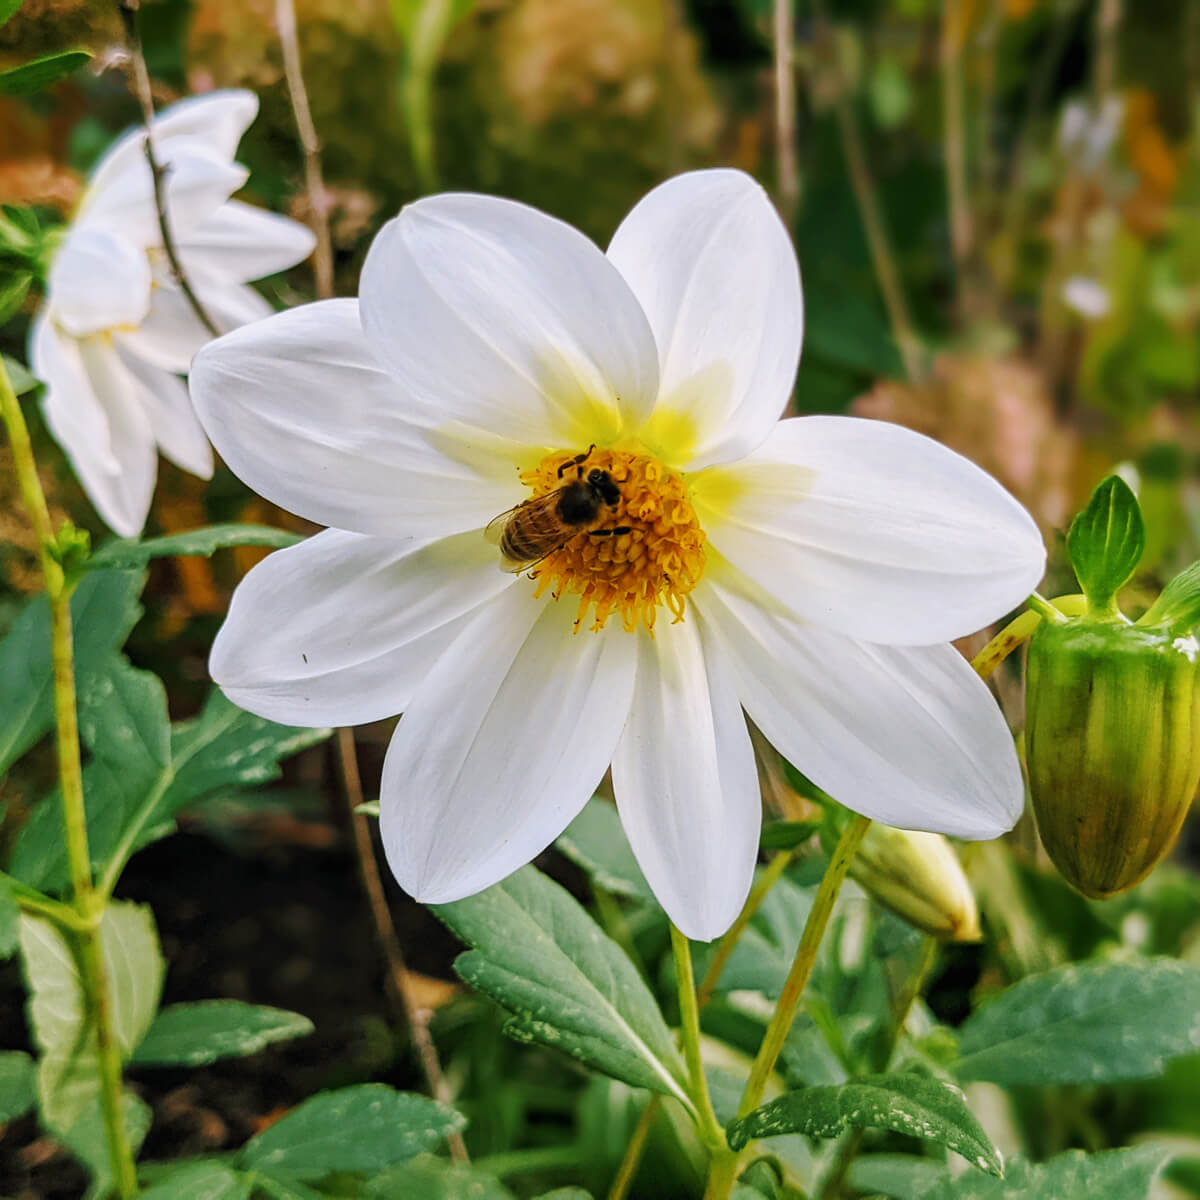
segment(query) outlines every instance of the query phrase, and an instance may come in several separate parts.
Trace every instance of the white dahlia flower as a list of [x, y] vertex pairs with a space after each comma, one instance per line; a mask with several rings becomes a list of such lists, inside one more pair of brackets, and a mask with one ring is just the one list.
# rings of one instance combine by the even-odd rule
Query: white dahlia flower
[[983, 471], [935, 442], [888, 423], [819, 416], [780, 420], [796, 372], [803, 324], [800, 279], [790, 240], [761, 188], [739, 171], [716, 170], [678, 176], [651, 192], [620, 225], [607, 254], [569, 226], [518, 203], [475, 195], [439, 195], [410, 205], [378, 234], [365, 263], [359, 298], [306, 305], [226, 336], [200, 352], [190, 380], [202, 424], [231, 468], [268, 499], [331, 528], [262, 562], [239, 586], [210, 658], [213, 677], [235, 704], [277, 721], [313, 725], [362, 723], [402, 712], [382, 770], [381, 833], [395, 878], [420, 901], [449, 902], [495, 883], [545, 849], [581, 809], [609, 767], [622, 823], [647, 878], [670, 917], [690, 937], [709, 940], [726, 930], [748, 894], [762, 816], [746, 713], [782, 753], [842, 803], [888, 824], [988, 839], [1011, 827], [1022, 809], [1022, 782], [1009, 731], [986, 688], [947, 640], [976, 630], [1019, 604], [1041, 577], [1045, 553], [1031, 517]]
[[[131, 130], [103, 155], [51, 264], [46, 299], [31, 327], [29, 351], [33, 373], [46, 384], [42, 407], [50, 430], [65, 450], [84, 489], [107, 524], [122, 536], [136, 536], [144, 525], [154, 488], [158, 448], [179, 467], [206, 478], [212, 475], [212, 454], [181, 379], [196, 352], [211, 338], [173, 278], [162, 243], [143, 129]], [[167, 219], [186, 276], [211, 320], [224, 332], [272, 313], [271, 306], [246, 283], [295, 265], [311, 252], [314, 238], [303, 224], [229, 199], [246, 182], [248, 171], [233, 161], [238, 142], [257, 112], [258, 98], [248, 91], [225, 91], [185, 100], [166, 109], [154, 119], [155, 158], [164, 166]]]

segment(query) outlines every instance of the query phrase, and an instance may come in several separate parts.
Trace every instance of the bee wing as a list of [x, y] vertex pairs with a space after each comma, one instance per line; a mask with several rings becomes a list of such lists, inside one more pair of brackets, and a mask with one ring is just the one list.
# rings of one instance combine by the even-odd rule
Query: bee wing
[[499, 514], [488, 523], [484, 530], [484, 535], [487, 541], [494, 545], [499, 545], [510, 520], [517, 510], [523, 507], [529, 501], [525, 501]]
[[519, 573], [538, 563], [562, 546], [573, 531], [565, 531], [558, 513], [559, 492], [555, 491], [542, 496], [532, 498], [493, 519], [484, 531], [488, 540], [500, 546], [502, 553], [502, 567], [514, 573]]

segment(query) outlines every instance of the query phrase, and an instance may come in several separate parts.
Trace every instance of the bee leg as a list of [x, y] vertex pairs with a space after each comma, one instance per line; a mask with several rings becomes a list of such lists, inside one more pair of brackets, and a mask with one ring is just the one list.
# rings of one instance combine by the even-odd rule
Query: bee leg
[[590, 536], [597, 537], [606, 537], [617, 536], [633, 532], [631, 526], [619, 526], [614, 528], [590, 531]]
[[[566, 471], [572, 467], [581, 468], [583, 464], [595, 449], [595, 442], [587, 450], [564, 463], [558, 469], [557, 476], [560, 480]], [[582, 477], [582, 471], [580, 468], [578, 476]]]

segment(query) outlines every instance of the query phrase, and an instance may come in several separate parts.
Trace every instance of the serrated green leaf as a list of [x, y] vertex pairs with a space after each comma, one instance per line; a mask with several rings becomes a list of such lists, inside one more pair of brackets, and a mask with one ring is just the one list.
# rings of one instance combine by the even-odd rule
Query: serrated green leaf
[[6, 24], [19, 10], [24, 0], [0, 0], [0, 26]]
[[563, 888], [528, 866], [501, 883], [473, 897], [431, 908], [472, 949], [455, 960], [455, 970], [466, 983], [492, 997], [511, 1014], [504, 1031], [518, 1040], [552, 1046], [619, 1080], [676, 1097], [690, 1107], [683, 1081], [685, 1075], [673, 1040], [653, 996], [627, 957]]
[[594, 796], [556, 841], [557, 847], [591, 877], [599, 887], [615, 894], [650, 903], [657, 903], [633, 855], [615, 806]]
[[[98, 1095], [84, 1109], [69, 1128], [57, 1132], [57, 1136], [74, 1156], [87, 1167], [92, 1181], [84, 1200], [104, 1200], [112, 1194], [114, 1182], [106, 1128], [100, 1101]], [[150, 1108], [132, 1092], [123, 1092], [121, 1099], [122, 1118], [132, 1152], [136, 1156], [151, 1124], [152, 1116]]]
[[214, 1000], [173, 1005], [160, 1010], [131, 1059], [131, 1065], [169, 1065], [200, 1066], [225, 1058], [251, 1055], [274, 1043], [310, 1034], [314, 1027], [308, 1018], [293, 1012], [231, 1000]]
[[219, 549], [241, 546], [265, 547], [273, 549], [286, 548], [304, 540], [302, 536], [285, 530], [259, 525], [229, 523], [216, 525], [144, 541], [113, 539], [98, 549], [89, 562], [89, 567], [110, 568], [143, 567], [150, 559], [169, 556], [196, 556], [209, 557]]
[[981, 1169], [996, 1175], [1004, 1174], [1001, 1156], [969, 1109], [961, 1091], [950, 1083], [916, 1074], [869, 1075], [838, 1086], [813, 1087], [787, 1093], [742, 1118], [736, 1119], [727, 1126], [729, 1145], [739, 1151], [752, 1139], [799, 1132], [810, 1137], [832, 1138], [848, 1128], [881, 1128], [947, 1146]]
[[[68, 943], [53, 923], [24, 913], [20, 920], [20, 940], [28, 994], [29, 1018], [34, 1040], [40, 1052], [37, 1086], [41, 1114], [48, 1127], [60, 1134], [67, 1132], [98, 1097], [98, 1072], [95, 1036], [86, 1018], [87, 1005], [78, 967]], [[143, 1038], [157, 1009], [164, 969], [150, 908], [127, 902], [109, 902], [100, 926], [100, 938], [109, 990], [113, 1034], [124, 1060]]]
[[0, 71], [0, 94], [13, 95], [26, 95], [39, 91], [72, 74], [89, 62], [92, 56], [90, 52], [83, 50], [71, 50], [53, 53], [4, 71]]
[[[0, 644], [0, 774], [51, 729], [54, 720], [48, 603], [43, 595], [26, 605]], [[77, 676], [84, 677], [121, 646], [142, 612], [138, 600], [145, 578], [142, 572], [102, 571], [84, 577], [70, 600]]]
[[279, 725], [238, 708], [214, 688], [200, 716], [193, 720], [177, 724], [172, 730], [172, 756], [176, 766], [175, 778], [163, 800], [162, 809], [172, 814], [188, 802], [219, 788], [258, 785], [278, 778], [280, 760], [328, 738], [332, 730], [302, 728]]
[[455, 1110], [423, 1096], [398, 1092], [381, 1084], [365, 1084], [313, 1096], [248, 1143], [239, 1156], [241, 1166], [293, 1174], [302, 1179], [316, 1179], [332, 1172], [373, 1174], [429, 1150], [465, 1126], [465, 1119]]
[[1104, 613], [1114, 610], [1116, 593], [1133, 575], [1145, 547], [1145, 529], [1139, 505], [1133, 492], [1119, 476], [1111, 475], [1099, 484], [1084, 510], [1075, 517], [1067, 536], [1067, 547], [1072, 564], [1091, 609]]
[[23, 364], [7, 355], [2, 355], [4, 367], [14, 392], [18, 397], [40, 386], [40, 382]]
[[[176, 813], [185, 805], [219, 788], [260, 784], [278, 777], [280, 759], [327, 738], [330, 731], [280, 726], [235, 707], [215, 688], [200, 716], [175, 725], [170, 732], [170, 764], [151, 779], [139, 779], [137, 785], [106, 758], [98, 758], [84, 770], [90, 852], [95, 869], [104, 876], [115, 876], [133, 853], [172, 831]], [[27, 884], [48, 892], [64, 888], [68, 879], [66, 852], [60, 835], [59, 798], [56, 794], [39, 805], [19, 837], [11, 872]], [[81, 688], [81, 702], [93, 693]]]
[[1146, 1145], [1131, 1149], [1119, 1149], [1092, 1155], [1073, 1150], [1041, 1164], [1031, 1164], [1019, 1159], [1009, 1162], [1003, 1181], [973, 1173], [943, 1180], [921, 1196], [920, 1200], [1149, 1200], [1154, 1182], [1171, 1152], [1165, 1147]]
[[29, 1055], [18, 1051], [0, 1052], [0, 1125], [15, 1119], [31, 1109], [35, 1102], [35, 1065]]
[[[153, 674], [134, 668], [120, 656], [110, 655], [105, 662], [80, 674], [78, 685], [78, 715], [80, 735], [94, 756], [84, 772], [83, 782], [88, 822], [89, 849], [94, 867], [103, 867], [146, 797], [165, 787], [170, 777], [170, 736], [165, 689]], [[17, 841], [11, 864], [12, 874], [29, 885], [48, 892], [65, 888], [69, 875], [66, 845], [62, 833], [62, 794], [55, 792], [35, 809]]]
[[496, 1178], [482, 1171], [456, 1165], [426, 1154], [401, 1166], [389, 1170], [369, 1181], [366, 1193], [370, 1200], [515, 1200], [513, 1193]]
[[156, 1181], [153, 1186], [139, 1193], [139, 1200], [249, 1200], [251, 1193], [251, 1182], [222, 1163], [186, 1163]]
[[1032, 1084], [1105, 1083], [1160, 1075], [1168, 1059], [1200, 1049], [1200, 1022], [1196, 998], [1200, 995], [1200, 967], [1165, 958], [1131, 962], [1071, 964], [1025, 978], [998, 995], [967, 1020], [960, 1030], [960, 1058], [955, 1071], [961, 1080], [981, 1080], [1010, 1085]]

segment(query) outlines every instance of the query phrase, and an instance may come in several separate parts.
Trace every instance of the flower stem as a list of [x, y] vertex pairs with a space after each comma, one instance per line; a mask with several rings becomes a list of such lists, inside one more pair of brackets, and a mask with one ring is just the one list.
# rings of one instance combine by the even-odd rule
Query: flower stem
[[672, 948], [675, 963], [681, 1016], [681, 1040], [689, 1075], [691, 1097], [696, 1107], [701, 1136], [712, 1147], [725, 1147], [725, 1136], [713, 1109], [701, 1058], [699, 1012], [689, 941], [672, 923], [670, 927]]
[[1026, 602], [1030, 609], [1038, 613], [1053, 624], [1064, 624], [1066, 619], [1062, 611], [1053, 603], [1047, 600], [1035, 591], [1028, 598]]
[[[877, 1060], [879, 1071], [889, 1071], [898, 1044], [912, 1008], [923, 989], [937, 959], [938, 942], [927, 934], [922, 940], [921, 950], [917, 963], [910, 974], [895, 1006], [886, 1041]], [[847, 1174], [864, 1141], [865, 1132], [861, 1127], [849, 1130], [835, 1152], [834, 1161], [823, 1183], [817, 1200], [836, 1200], [840, 1193]]]
[[633, 1181], [650, 1133], [661, 1107], [661, 1097], [653, 1094], [645, 1105], [624, 1154], [606, 1200], [624, 1200]]
[[[760, 1105], [766, 1086], [791, 1029], [837, 897], [852, 861], [871, 822], [869, 818], [857, 814], [843, 831], [835, 847], [808, 916], [796, 954], [755, 1060], [738, 1109], [738, 1116], [745, 1116]], [[715, 1154], [705, 1200], [727, 1200], [737, 1176], [739, 1155], [731, 1151]]]
[[763, 871], [754, 885], [739, 916], [721, 940], [700, 984], [697, 995], [698, 1005], [701, 1010], [707, 1004], [715, 990], [725, 966], [728, 962], [739, 940], [768, 893], [778, 880], [793, 858], [792, 851], [783, 851], [775, 856]]
[[33, 524], [50, 607], [57, 754], [65, 836], [73, 893], [73, 905], [77, 918], [72, 934], [77, 944], [81, 975], [89, 1012], [96, 1032], [102, 1110], [115, 1186], [122, 1200], [137, 1195], [136, 1171], [121, 1112], [122, 1085], [120, 1051], [114, 1036], [110, 999], [99, 934], [105, 899], [96, 895], [92, 881], [78, 733], [70, 604], [71, 585], [55, 555], [56, 543], [25, 420], [6, 371], [0, 361], [0, 410], [9, 438], [21, 494]]

